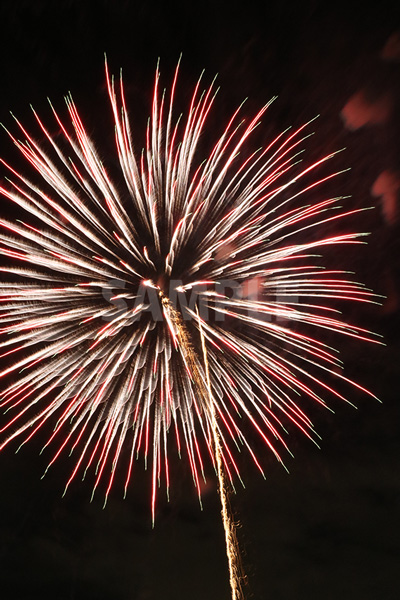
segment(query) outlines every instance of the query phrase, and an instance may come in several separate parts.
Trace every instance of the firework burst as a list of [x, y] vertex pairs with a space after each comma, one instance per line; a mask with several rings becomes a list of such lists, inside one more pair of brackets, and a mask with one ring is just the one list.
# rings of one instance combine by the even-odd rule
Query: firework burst
[[108, 90], [115, 122], [115, 139], [121, 175], [118, 185], [111, 177], [89, 138], [71, 97], [67, 97], [68, 124], [51, 108], [61, 134], [56, 142], [34, 112], [44, 143], [38, 144], [17, 120], [22, 140], [9, 136], [43, 182], [39, 186], [2, 161], [11, 174], [0, 192], [18, 208], [19, 220], [1, 218], [0, 253], [5, 257], [0, 295], [1, 347], [4, 367], [0, 375], [6, 382], [0, 404], [7, 413], [1, 448], [17, 437], [23, 445], [48, 423], [53, 429], [46, 446], [54, 447], [49, 466], [65, 451], [74, 451], [76, 462], [68, 483], [92, 467], [95, 473], [93, 493], [103, 479], [107, 499], [122, 454], [127, 465], [126, 489], [136, 456], [142, 453], [152, 468], [153, 510], [160, 479], [169, 487], [168, 451], [171, 441], [186, 452], [199, 495], [205, 449], [216, 465], [215, 443], [220, 443], [220, 461], [231, 483], [239, 474], [234, 452], [246, 448], [259, 469], [263, 470], [248, 433], [252, 428], [281, 463], [280, 448], [286, 448], [285, 425], [291, 422], [312, 439], [315, 431], [305, 411], [308, 398], [324, 406], [327, 394], [345, 399], [329, 382], [331, 373], [341, 382], [357, 385], [340, 374], [337, 353], [325, 343], [327, 331], [373, 341], [371, 334], [342, 320], [335, 304], [340, 301], [372, 302], [373, 294], [341, 271], [323, 270], [314, 256], [328, 246], [362, 243], [360, 233], [327, 234], [356, 210], [342, 208], [343, 198], [323, 198], [311, 202], [316, 187], [335, 175], [318, 178], [314, 173], [332, 154], [300, 170], [298, 161], [307, 126], [282, 133], [265, 148], [249, 155], [245, 145], [269, 106], [265, 105], [251, 121], [242, 119], [239, 107], [208, 154], [202, 155], [199, 143], [216, 96], [214, 84], [202, 91], [200, 77], [186, 115], [176, 119], [173, 110], [178, 68], [169, 94], [160, 92], [158, 68], [144, 151], [136, 153], [121, 80], [117, 86], [106, 71]]

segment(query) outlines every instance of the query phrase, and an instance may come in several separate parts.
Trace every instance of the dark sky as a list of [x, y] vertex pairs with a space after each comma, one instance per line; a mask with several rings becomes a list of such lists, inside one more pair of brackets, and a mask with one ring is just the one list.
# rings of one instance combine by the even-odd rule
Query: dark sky
[[[400, 172], [400, 60], [385, 60], [381, 53], [390, 36], [400, 29], [399, 3], [329, 3], [307, 0], [303, 2], [188, 3], [184, 6], [127, 0], [34, 0], [11, 0], [0, 3], [0, 54], [1, 74], [0, 121], [12, 128], [11, 111], [28, 126], [33, 122], [28, 104], [50, 117], [46, 97], [61, 109], [64, 95], [70, 90], [90, 132], [106, 158], [113, 155], [113, 128], [104, 79], [104, 52], [115, 74], [122, 67], [132, 119], [140, 133], [149, 115], [155, 65], [160, 57], [163, 82], [167, 84], [181, 52], [180, 96], [185, 103], [203, 67], [209, 82], [217, 72], [221, 89], [213, 119], [224, 120], [248, 96], [246, 109], [252, 114], [274, 95], [279, 95], [262, 129], [267, 136], [320, 114], [311, 154], [317, 156], [346, 146], [339, 168], [353, 167], [345, 179], [346, 189], [359, 207], [372, 205], [371, 188], [382, 171]], [[317, 429], [323, 437], [322, 451], [297, 435], [291, 441], [296, 460], [289, 463], [290, 476], [270, 459], [266, 482], [244, 460], [243, 473], [248, 488], [232, 498], [233, 508], [242, 525], [238, 533], [249, 581], [246, 598], [260, 600], [300, 600], [317, 597], [326, 600], [393, 600], [398, 597], [399, 515], [399, 330], [398, 223], [388, 227], [378, 206], [360, 228], [372, 231], [370, 246], [346, 258], [362, 279], [393, 302], [385, 309], [360, 309], [360, 322], [386, 336], [387, 348], [373, 349], [347, 343], [342, 349], [349, 373], [380, 397], [384, 404], [357, 395], [358, 412], [345, 405], [335, 405], [336, 416], [315, 411]], [[150, 528], [149, 478], [138, 469], [132, 495], [124, 502], [116, 491], [104, 511], [100, 497], [90, 504], [91, 481], [76, 485], [64, 499], [60, 497], [72, 463], [63, 462], [41, 481], [47, 458], [38, 454], [45, 438], [33, 442], [14, 457], [15, 448], [8, 447], [0, 456], [0, 564], [2, 600], [154, 600], [227, 600], [229, 592], [216, 488], [212, 478], [200, 512], [185, 464], [175, 464], [171, 504], [160, 502], [155, 531]], [[349, 130], [339, 113], [356, 93], [362, 93], [370, 106], [390, 103], [380, 122]], [[6, 135], [0, 133], [0, 155], [21, 165]]]

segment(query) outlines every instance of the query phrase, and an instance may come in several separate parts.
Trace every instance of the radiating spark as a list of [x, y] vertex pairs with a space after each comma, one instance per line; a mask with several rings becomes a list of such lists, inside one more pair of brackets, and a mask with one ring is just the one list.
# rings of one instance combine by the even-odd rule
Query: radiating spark
[[301, 169], [299, 163], [309, 124], [280, 134], [260, 152], [246, 149], [270, 102], [247, 122], [240, 106], [207, 152], [206, 128], [216, 96], [214, 81], [203, 93], [201, 77], [196, 85], [187, 116], [173, 120], [178, 67], [169, 97], [161, 93], [157, 68], [151, 116], [148, 123], [145, 149], [137, 158], [122, 82], [116, 84], [106, 68], [107, 86], [115, 123], [115, 139], [122, 180], [114, 182], [88, 135], [71, 96], [66, 97], [69, 124], [50, 106], [61, 135], [53, 139], [37, 113], [33, 112], [43, 143], [38, 143], [16, 118], [19, 136], [8, 133], [41, 185], [1, 161], [10, 174], [0, 191], [18, 213], [18, 219], [0, 218], [0, 255], [4, 257], [0, 290], [0, 349], [3, 366], [0, 377], [6, 379], [0, 405], [7, 413], [0, 449], [18, 437], [22, 446], [42, 428], [52, 427], [45, 449], [54, 448], [49, 467], [67, 450], [77, 455], [67, 488], [79, 473], [96, 472], [93, 493], [101, 486], [107, 498], [121, 464], [126, 464], [125, 493], [131, 480], [135, 458], [142, 453], [152, 472], [152, 514], [154, 520], [157, 488], [164, 482], [169, 494], [169, 447], [173, 436], [179, 452], [185, 450], [199, 498], [205, 451], [216, 465], [223, 494], [222, 476], [232, 485], [240, 476], [234, 453], [246, 448], [260, 472], [264, 470], [252, 439], [255, 433], [283, 465], [280, 447], [287, 451], [286, 430], [292, 423], [313, 440], [316, 434], [305, 410], [308, 398], [324, 406], [329, 395], [343, 399], [342, 385], [335, 387], [333, 379], [369, 393], [340, 372], [342, 365], [330, 341], [334, 333], [362, 340], [377, 341], [373, 334], [343, 320], [339, 311], [343, 302], [377, 302], [375, 296], [348, 273], [322, 269], [315, 256], [337, 246], [363, 243], [363, 234], [348, 230], [348, 218], [357, 213], [346, 198], [315, 197], [319, 187], [340, 173], [316, 174], [334, 155], [330, 154]]

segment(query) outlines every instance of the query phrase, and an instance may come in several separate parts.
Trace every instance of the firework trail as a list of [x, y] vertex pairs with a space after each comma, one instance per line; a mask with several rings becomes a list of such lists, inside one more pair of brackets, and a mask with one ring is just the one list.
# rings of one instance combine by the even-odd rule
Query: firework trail
[[217, 465], [217, 474], [219, 485], [219, 492], [221, 504], [221, 514], [224, 528], [226, 549], [229, 569], [229, 577], [232, 596], [232, 600], [244, 600], [242, 583], [245, 580], [240, 554], [236, 531], [236, 528], [230, 508], [227, 489], [225, 483], [225, 476], [222, 458], [222, 448], [220, 438], [218, 431], [218, 424], [215, 407], [215, 402], [212, 393], [208, 363], [207, 350], [200, 320], [197, 308], [196, 309], [199, 324], [207, 387], [207, 396], [209, 404], [209, 411], [211, 419], [214, 447], [214, 454]]
[[65, 451], [75, 451], [76, 462], [67, 484], [91, 468], [95, 471], [93, 494], [103, 479], [106, 500], [120, 462], [127, 464], [125, 491], [130, 481], [135, 458], [140, 454], [152, 463], [152, 517], [161, 480], [169, 490], [168, 452], [172, 439], [187, 455], [199, 497], [204, 454], [209, 454], [216, 470], [219, 459], [230, 484], [240, 477], [234, 452], [247, 449], [261, 473], [263, 468], [252, 444], [253, 431], [281, 463], [280, 447], [286, 451], [285, 428], [291, 422], [313, 440], [314, 428], [305, 411], [309, 398], [323, 406], [328, 395], [346, 399], [330, 382], [330, 373], [340, 381], [364, 389], [344, 377], [336, 351], [325, 342], [327, 331], [374, 342], [373, 334], [343, 321], [337, 308], [338, 301], [373, 302], [373, 294], [343, 271], [323, 270], [315, 256], [326, 247], [362, 243], [362, 233], [328, 233], [357, 211], [343, 207], [345, 198], [313, 198], [317, 186], [338, 174], [318, 178], [315, 173], [332, 155], [300, 169], [298, 163], [308, 126], [280, 134], [266, 148], [248, 155], [245, 145], [269, 106], [265, 105], [252, 120], [244, 121], [238, 108], [207, 155], [201, 140], [216, 95], [214, 84], [202, 91], [201, 77], [195, 87], [187, 115], [176, 119], [173, 110], [178, 68], [169, 94], [160, 92], [158, 68], [144, 151], [137, 154], [127, 113], [122, 78], [117, 86], [105, 69], [115, 126], [115, 140], [122, 177], [116, 185], [90, 140], [71, 97], [67, 97], [68, 124], [51, 108], [61, 134], [55, 141], [34, 111], [44, 143], [38, 144], [16, 119], [22, 140], [8, 134], [42, 183], [38, 185], [2, 161], [11, 174], [0, 192], [18, 208], [19, 220], [0, 218], [0, 252], [3, 257], [0, 314], [3, 390], [0, 405], [7, 413], [0, 449], [17, 437], [23, 445], [44, 426], [53, 428], [46, 446], [54, 447], [49, 466]]

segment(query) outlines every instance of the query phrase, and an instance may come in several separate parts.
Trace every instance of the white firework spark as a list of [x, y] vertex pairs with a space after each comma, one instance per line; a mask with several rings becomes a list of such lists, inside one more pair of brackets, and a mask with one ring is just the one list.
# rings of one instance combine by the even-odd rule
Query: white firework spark
[[[157, 68], [151, 118], [148, 123], [146, 146], [139, 157], [135, 150], [121, 80], [117, 89], [106, 68], [109, 95], [115, 122], [115, 138], [121, 174], [118, 184], [113, 181], [90, 140], [71, 97], [66, 98], [72, 131], [51, 108], [64, 140], [56, 143], [36, 113], [35, 117], [47, 144], [39, 145], [17, 120], [23, 139], [11, 139], [44, 182], [40, 187], [2, 161], [12, 174], [0, 193], [17, 206], [22, 220], [0, 219], [0, 254], [6, 258], [0, 290], [1, 349], [5, 364], [0, 376], [13, 375], [2, 394], [0, 406], [8, 412], [1, 448], [19, 436], [24, 444], [49, 422], [54, 428], [47, 445], [56, 446], [49, 467], [68, 448], [78, 455], [67, 487], [78, 473], [95, 467], [94, 492], [104, 477], [107, 498], [122, 454], [127, 458], [126, 489], [137, 454], [151, 457], [153, 480], [153, 514], [157, 487], [163, 478], [169, 488], [168, 449], [172, 430], [178, 449], [185, 448], [198, 492], [203, 471], [202, 447], [207, 448], [215, 464], [212, 413], [221, 445], [221, 459], [229, 480], [239, 475], [234, 452], [246, 447], [260, 471], [262, 466], [246, 433], [246, 420], [280, 461], [279, 445], [286, 448], [283, 425], [291, 421], [310, 437], [314, 434], [312, 423], [303, 410], [308, 398], [324, 405], [327, 393], [345, 399], [329, 382], [329, 374], [356, 386], [337, 371], [341, 365], [334, 350], [324, 342], [326, 330], [374, 342], [373, 334], [344, 322], [333, 304], [337, 301], [373, 302], [374, 294], [342, 272], [322, 270], [314, 257], [324, 247], [362, 242], [360, 233], [325, 234], [326, 229], [357, 211], [340, 207], [344, 198], [324, 198], [310, 203], [311, 190], [334, 175], [311, 181], [314, 171], [333, 156], [327, 156], [301, 170], [296, 166], [307, 126], [280, 134], [266, 149], [246, 155], [246, 143], [267, 109], [267, 103], [249, 123], [240, 117], [241, 107], [233, 115], [208, 155], [202, 155], [199, 142], [215, 99], [214, 83], [202, 93], [199, 79], [186, 117], [175, 120], [173, 110], [178, 68], [169, 97], [159, 92], [159, 72]], [[202, 343], [207, 357], [207, 378]]]

